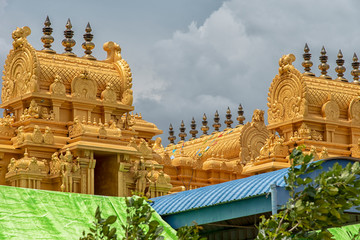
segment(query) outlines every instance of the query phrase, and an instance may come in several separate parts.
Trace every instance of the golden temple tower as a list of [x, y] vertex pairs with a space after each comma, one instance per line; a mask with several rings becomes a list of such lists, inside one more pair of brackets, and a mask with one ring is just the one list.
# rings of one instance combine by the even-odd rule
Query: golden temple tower
[[0, 121], [0, 184], [41, 189], [116, 196], [128, 196], [133, 191], [142, 193], [152, 197], [168, 193], [171, 187], [168, 176], [162, 172], [163, 166], [154, 161], [151, 146], [153, 136], [162, 133], [155, 125], [146, 121], [140, 116], [129, 113], [134, 110], [133, 101], [132, 76], [128, 63], [122, 58], [120, 46], [113, 42], [106, 42], [103, 47], [107, 54], [106, 60], [97, 60], [92, 54], [93, 45], [90, 23], [86, 27], [82, 46], [85, 50], [84, 57], [78, 57], [71, 51], [76, 43], [72, 38], [73, 34], [71, 22], [68, 20], [62, 43], [66, 51], [60, 55], [50, 48], [53, 41], [51, 24], [48, 17], [43, 28], [44, 35], [41, 40], [44, 44], [44, 50], [35, 50], [27, 39], [31, 32], [29, 27], [18, 28], [12, 33], [13, 41], [13, 48], [8, 55], [4, 66], [1, 108], [5, 109], [4, 116]]

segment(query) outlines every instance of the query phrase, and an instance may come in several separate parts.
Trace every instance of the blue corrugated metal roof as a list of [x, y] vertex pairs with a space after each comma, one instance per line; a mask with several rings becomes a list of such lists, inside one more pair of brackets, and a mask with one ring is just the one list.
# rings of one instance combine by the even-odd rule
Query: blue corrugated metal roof
[[159, 215], [166, 215], [214, 205], [243, 199], [259, 195], [262, 195], [270, 192], [270, 185], [274, 183], [278, 186], [282, 187], [285, 186], [284, 177], [288, 173], [288, 168], [276, 171], [252, 176], [219, 184], [204, 187], [192, 190], [177, 193], [151, 199], [153, 202], [152, 206]]

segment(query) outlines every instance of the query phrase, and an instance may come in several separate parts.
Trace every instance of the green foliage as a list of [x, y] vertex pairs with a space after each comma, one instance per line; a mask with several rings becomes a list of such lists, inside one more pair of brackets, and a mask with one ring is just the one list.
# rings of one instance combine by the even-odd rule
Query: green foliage
[[81, 240], [116, 240], [117, 238], [116, 232], [116, 228], [111, 228], [110, 225], [114, 223], [117, 219], [117, 217], [113, 215], [110, 216], [106, 219], [101, 218], [101, 212], [99, 206], [98, 206], [95, 213], [95, 217], [96, 221], [93, 222], [93, 227], [89, 227], [91, 232], [86, 234], [84, 230], [83, 233], [83, 237], [78, 238]]
[[313, 155], [304, 155], [299, 147], [294, 150], [290, 156], [292, 163], [288, 174], [285, 178], [286, 185], [285, 189], [289, 191], [290, 198], [283, 210], [267, 219], [263, 217], [259, 225], [259, 231], [257, 239], [271, 239], [275, 240], [280, 239], [284, 240], [289, 239], [333, 239], [331, 234], [327, 229], [330, 227], [340, 227], [349, 219], [349, 215], [343, 212], [351, 207], [360, 205], [360, 200], [358, 197], [360, 193], [360, 179], [356, 179], [360, 172], [359, 163], [349, 164], [344, 168], [337, 163], [334, 164], [332, 168], [319, 174], [314, 180], [308, 176], [316, 170], [322, 169], [321, 165], [324, 161], [314, 161]]
[[139, 197], [129, 197], [125, 199], [127, 207], [126, 211], [127, 215], [126, 224], [121, 226], [125, 231], [125, 237], [122, 239], [131, 240], [139, 240], [137, 239], [146, 240], [161, 240], [165, 238], [161, 234], [163, 231], [163, 227], [155, 220], [151, 220], [152, 213], [154, 212], [148, 203], [146, 205], [146, 199]]
[[202, 237], [200, 237], [199, 230], [202, 228], [195, 223], [194, 225], [190, 226], [184, 226], [178, 229], [177, 232], [177, 236], [179, 240], [206, 240], [206, 238]]

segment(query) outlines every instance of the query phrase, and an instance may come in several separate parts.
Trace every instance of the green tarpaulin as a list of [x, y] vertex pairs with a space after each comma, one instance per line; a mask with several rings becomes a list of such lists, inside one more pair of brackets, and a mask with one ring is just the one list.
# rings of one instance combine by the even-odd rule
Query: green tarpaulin
[[[332, 228], [328, 230], [332, 233], [336, 240], [352, 240], [353, 238], [349, 236], [354, 236], [354, 235], [359, 233], [360, 228], [360, 224], [354, 224], [356, 225], [351, 225], [345, 226], [338, 228]], [[359, 237], [355, 239], [360, 239]]]
[[[124, 198], [81, 194], [67, 193], [20, 188], [5, 186], [0, 186], [0, 239], [4, 239], [8, 240], [12, 239], [16, 240], [45, 239], [53, 240], [60, 239], [79, 239], [83, 231], [89, 232], [89, 228], [94, 220], [95, 209], [99, 206], [102, 212], [102, 217], [105, 218], [110, 215], [115, 215], [119, 218], [112, 226], [116, 227], [118, 232], [118, 236], [122, 236], [121, 225], [126, 221], [125, 204]], [[161, 218], [157, 213], [153, 213], [153, 218], [159, 221], [164, 228], [163, 236], [167, 239], [176, 239], [176, 232], [165, 222]]]

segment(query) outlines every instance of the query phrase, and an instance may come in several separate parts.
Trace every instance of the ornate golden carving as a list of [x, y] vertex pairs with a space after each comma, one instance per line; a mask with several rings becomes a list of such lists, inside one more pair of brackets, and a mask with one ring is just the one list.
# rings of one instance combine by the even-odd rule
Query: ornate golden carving
[[46, 127], [45, 130], [44, 137], [43, 135], [44, 143], [47, 144], [53, 144], [54, 142], [54, 136], [52, 132], [50, 127]]
[[124, 105], [128, 105], [131, 106], [133, 102], [133, 91], [132, 89], [128, 89], [126, 90], [125, 90], [122, 96], [122, 100], [121, 101]]
[[112, 85], [111, 83], [107, 83], [106, 89], [101, 93], [101, 98], [104, 102], [109, 103], [116, 103], [117, 95], [116, 97], [116, 92], [112, 89]]
[[61, 170], [62, 180], [61, 191], [72, 192], [73, 192], [73, 183], [74, 177], [79, 177], [80, 173], [79, 169], [80, 169], [78, 158], [76, 159], [74, 158], [69, 149], [66, 149], [66, 151], [65, 155], [61, 154], [60, 156], [61, 162]]
[[16, 30], [14, 30], [12, 34], [12, 38], [14, 39], [13, 44], [14, 49], [23, 48], [25, 44], [26, 42], [27, 44], [27, 39], [25, 38], [31, 34], [31, 30], [29, 27], [25, 26], [21, 28], [16, 28]]
[[350, 103], [348, 111], [348, 116], [349, 120], [355, 123], [360, 124], [360, 97], [355, 97]]
[[315, 161], [319, 160], [319, 155], [317, 154], [317, 150], [315, 146], [311, 146], [310, 149], [310, 154], [312, 154], [314, 158], [314, 162]]
[[284, 138], [278, 136], [273, 134], [271, 134], [266, 140], [265, 144], [264, 145], [261, 149], [260, 151], [260, 155], [256, 158], [256, 161], [267, 159], [271, 157], [277, 157], [284, 158], [288, 156], [289, 154], [289, 148], [288, 146], [284, 144]]
[[307, 106], [306, 102], [305, 95], [304, 83], [302, 79], [302, 75], [299, 71], [295, 69], [292, 63], [295, 59], [295, 56], [291, 54], [282, 57], [279, 61], [279, 75], [276, 76], [271, 84], [269, 91], [268, 98], [268, 119], [269, 123], [275, 123], [292, 119], [299, 116], [307, 114]]
[[62, 81], [62, 78], [58, 75], [56, 75], [54, 79], [54, 82], [50, 85], [49, 90], [51, 94], [61, 96], [65, 96], [66, 94], [66, 88]]
[[253, 114], [252, 121], [245, 124], [242, 130], [242, 133], [240, 137], [240, 151], [239, 156], [241, 160], [244, 165], [249, 162], [253, 161], [260, 155], [260, 151], [269, 135], [269, 133], [264, 122], [264, 111], [256, 109]]
[[352, 146], [350, 150], [351, 152], [351, 156], [356, 158], [360, 158], [360, 138], [358, 138], [358, 140], [356, 144], [352, 144]]
[[320, 154], [320, 159], [325, 159], [329, 157], [327, 148], [326, 147], [322, 147], [322, 150]]
[[325, 119], [326, 117], [326, 120], [338, 120], [340, 113], [339, 107], [335, 100], [334, 101], [332, 96], [330, 94], [329, 99], [322, 107], [322, 114]]
[[95, 100], [96, 98], [97, 89], [97, 85], [95, 80], [91, 79], [86, 71], [83, 72], [83, 73], [73, 79], [71, 86], [72, 96], [74, 97], [86, 99], [90, 99]]
[[8, 166], [8, 173], [6, 174], [6, 178], [8, 178], [15, 175], [24, 174], [33, 174], [44, 175], [45, 173], [45, 164], [43, 161], [39, 161], [34, 157], [29, 157], [29, 155], [26, 148], [25, 148], [25, 152], [23, 157], [17, 160], [13, 157], [10, 161], [10, 163]]
[[28, 43], [26, 38], [31, 32], [30, 28], [26, 27], [21, 28], [17, 28], [13, 33], [13, 37], [14, 41], [13, 44], [14, 49], [10, 51], [10, 52], [5, 62], [4, 71], [2, 93], [2, 101], [5, 102], [9, 100], [14, 97], [22, 95], [25, 93], [34, 92], [38, 91], [38, 79], [34, 75], [37, 71], [37, 58], [35, 53], [35, 49]]
[[39, 126], [37, 125], [35, 125], [34, 128], [34, 130], [32, 134], [32, 140], [34, 143], [38, 143], [39, 144], [43, 143], [44, 139], [43, 135], [42, 134]]
[[61, 173], [61, 162], [58, 156], [59, 156], [59, 153], [58, 152], [54, 152], [52, 156], [50, 162], [50, 174], [52, 175], [56, 175]]

